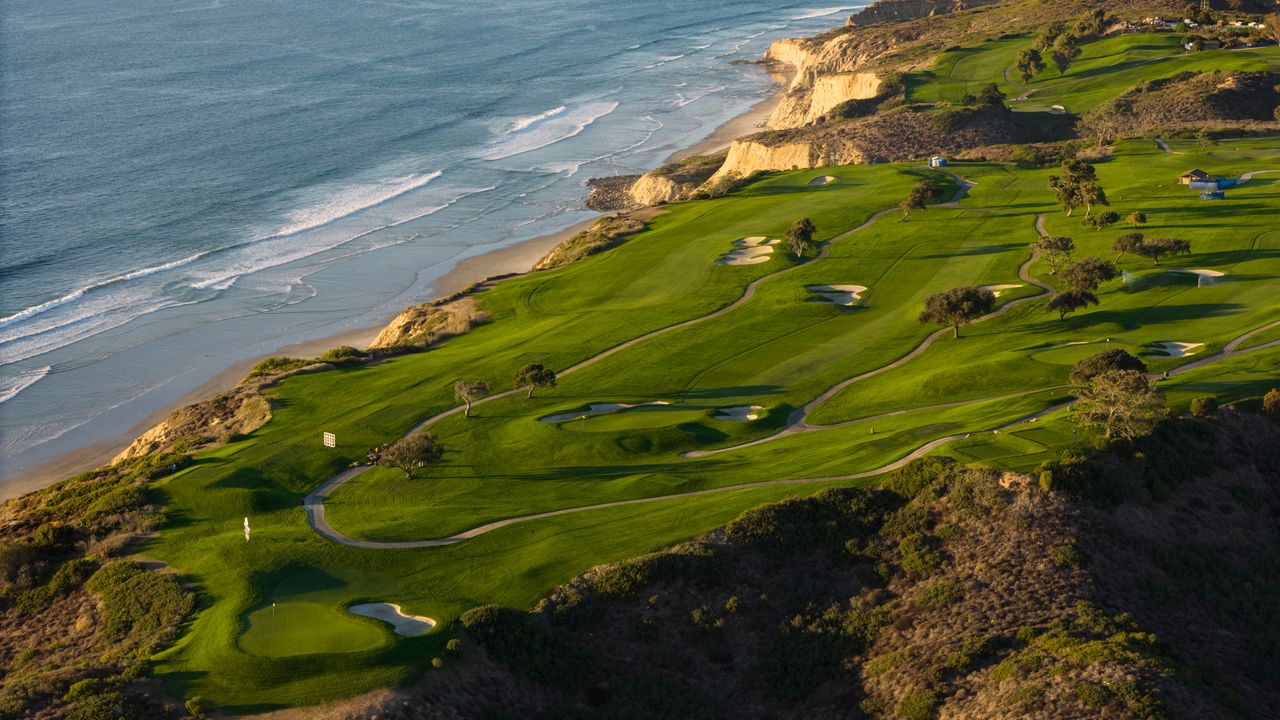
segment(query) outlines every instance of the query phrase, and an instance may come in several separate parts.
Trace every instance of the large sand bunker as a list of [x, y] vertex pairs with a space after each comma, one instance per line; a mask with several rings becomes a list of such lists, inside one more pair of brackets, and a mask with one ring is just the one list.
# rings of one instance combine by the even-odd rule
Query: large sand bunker
[[416, 637], [426, 633], [437, 624], [433, 619], [422, 616], [413, 616], [404, 614], [399, 605], [387, 603], [365, 603], [349, 606], [348, 611], [353, 614], [379, 620], [390, 624], [396, 634], [405, 637]]
[[761, 412], [764, 406], [751, 405], [749, 406], [740, 406], [721, 408], [717, 409], [713, 419], [725, 421], [736, 421], [741, 422], [758, 420], [761, 416]]
[[779, 243], [779, 240], [768, 240], [762, 236], [754, 236], [737, 240], [732, 243], [737, 249], [728, 252], [716, 260], [716, 264], [725, 265], [752, 265], [767, 262], [774, 250], [773, 246]]
[[810, 181], [809, 185], [813, 186], [829, 184], [837, 179], [833, 176], [827, 175], [825, 176], [817, 177]]
[[862, 299], [860, 294], [868, 288], [864, 286], [851, 284], [843, 284], [839, 285], [807, 285], [806, 288], [817, 296], [817, 300], [843, 306], [852, 306]]
[[590, 404], [586, 409], [567, 413], [553, 415], [540, 418], [540, 422], [556, 423], [580, 419], [592, 416], [606, 414], [636, 407], [648, 405], [668, 405], [669, 401], [654, 401], [646, 403], [635, 404], [607, 403]]
[[982, 288], [991, 291], [995, 297], [1000, 297], [1004, 291], [1023, 287], [1023, 284], [1000, 284], [998, 285], [989, 285]]
[[1210, 269], [1195, 269], [1171, 268], [1171, 272], [1196, 276], [1198, 285], [1202, 285], [1213, 284], [1226, 275], [1223, 272]]
[[1153, 343], [1153, 347], [1159, 352], [1161, 356], [1170, 357], [1182, 357], [1195, 354], [1204, 346], [1204, 343], [1187, 343], [1168, 341]]

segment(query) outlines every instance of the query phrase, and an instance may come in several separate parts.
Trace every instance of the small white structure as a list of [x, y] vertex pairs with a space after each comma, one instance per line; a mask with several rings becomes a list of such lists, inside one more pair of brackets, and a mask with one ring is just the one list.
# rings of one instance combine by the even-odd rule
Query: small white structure
[[334, 433], [328, 432], [323, 432], [322, 438], [324, 446], [327, 447], [332, 448], [336, 447], [336, 437]]
[[251, 529], [250, 528], [249, 518], [246, 516], [244, 519], [244, 532], [246, 543], [250, 540]]
[[948, 161], [945, 157], [939, 156], [931, 156], [929, 159], [929, 167], [945, 167], [949, 165]]

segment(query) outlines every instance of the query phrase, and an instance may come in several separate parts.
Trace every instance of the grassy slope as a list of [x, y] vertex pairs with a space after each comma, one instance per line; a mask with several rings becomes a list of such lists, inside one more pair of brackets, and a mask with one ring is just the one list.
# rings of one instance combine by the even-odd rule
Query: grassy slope
[[1081, 54], [1061, 77], [1046, 54], [1046, 69], [1024, 86], [1014, 70], [1009, 73], [1012, 84], [1006, 81], [1004, 69], [1013, 67], [1018, 52], [1030, 46], [1032, 38], [1028, 36], [993, 41], [943, 53], [929, 70], [909, 74], [904, 78], [911, 101], [958, 103], [966, 93], [975, 93], [993, 81], [1012, 99], [1032, 88], [1037, 90], [1028, 99], [1012, 104], [1016, 110], [1043, 111], [1056, 104], [1062, 104], [1071, 113], [1081, 113], [1117, 96], [1137, 84], [1187, 71], [1274, 70], [1280, 67], [1280, 48], [1273, 46], [1241, 50], [1220, 50], [1187, 54], [1180, 45], [1181, 34], [1163, 33], [1118, 36], [1083, 45]]
[[[762, 266], [726, 267], [712, 263], [736, 237], [780, 233], [793, 218], [808, 214], [827, 238], [897, 201], [914, 178], [895, 166], [836, 168], [837, 183], [811, 189], [812, 171], [775, 176], [727, 199], [678, 206], [627, 244], [574, 266], [505, 283], [482, 298], [494, 321], [433, 351], [354, 370], [292, 378], [277, 389], [275, 419], [248, 439], [204, 455], [196, 466], [160, 484], [173, 521], [144, 551], [197, 577], [208, 602], [180, 643], [157, 660], [157, 671], [170, 682], [237, 709], [306, 703], [403, 681], [420, 670], [444, 640], [439, 633], [399, 642], [380, 624], [379, 647], [354, 652], [272, 657], [257, 637], [241, 637], [253, 611], [303, 600], [321, 616], [362, 600], [390, 601], [445, 622], [485, 601], [526, 607], [553, 585], [597, 563], [620, 559], [720, 525], [748, 506], [813, 489], [804, 485], [771, 487], [585, 513], [510, 526], [454, 547], [412, 551], [367, 551], [332, 545], [307, 529], [298, 499], [371, 445], [391, 439], [422, 418], [451, 404], [451, 382], [464, 374], [505, 388], [512, 368], [531, 360], [562, 368], [629, 337], [713, 310], [736, 298], [748, 281], [792, 262], [779, 254]], [[931, 209], [899, 224], [892, 215], [836, 245], [830, 258], [771, 280], [741, 309], [631, 348], [564, 379], [557, 389], [481, 405], [470, 421], [454, 416], [434, 427], [450, 450], [445, 466], [429, 478], [406, 482], [385, 471], [371, 472], [337, 492], [328, 507], [335, 526], [352, 535], [417, 539], [542, 509], [757, 481], [853, 472], [883, 464], [933, 437], [983, 429], [1053, 404], [1061, 391], [904, 415], [874, 423], [816, 432], [700, 460], [679, 460], [677, 451], [764, 436], [798, 405], [835, 382], [902, 356], [930, 331], [913, 320], [924, 294], [957, 284], [1011, 283], [1033, 237], [1033, 213], [1052, 211], [1042, 172], [974, 164], [958, 169], [979, 183], [962, 210]], [[960, 342], [946, 340], [908, 365], [839, 395], [813, 419], [850, 419], [887, 409], [1059, 385], [1076, 353], [1038, 354], [1035, 347], [1073, 339], [1121, 338], [1135, 347], [1155, 339], [1195, 340], [1214, 346], [1277, 315], [1271, 287], [1280, 271], [1277, 179], [1260, 180], [1232, 193], [1231, 205], [1250, 214], [1217, 215], [1168, 180], [1190, 163], [1221, 172], [1280, 166], [1273, 142], [1250, 141], [1202, 157], [1161, 155], [1142, 145], [1128, 145], [1098, 170], [1118, 210], [1145, 209], [1157, 231], [1192, 239], [1195, 254], [1168, 264], [1223, 269], [1236, 278], [1213, 287], [1155, 286], [1133, 293], [1110, 287], [1098, 307], [1059, 324], [1037, 302], [969, 330]], [[615, 432], [582, 432], [536, 419], [594, 402], [656, 400], [703, 409], [750, 403], [768, 406], [770, 416], [752, 424], [707, 421], [670, 427], [624, 427]], [[1229, 374], [1207, 369], [1175, 380], [1175, 403], [1209, 387], [1225, 394], [1253, 392], [1278, 363], [1275, 350], [1231, 361]], [[1050, 417], [1033, 427], [998, 436], [1029, 458], [1069, 439], [1061, 418]], [[869, 286], [864, 306], [847, 309], [809, 303], [807, 283], [855, 283]], [[1049, 230], [1073, 235], [1086, 253], [1108, 247], [1115, 231], [1095, 233], [1054, 212]], [[1004, 446], [981, 449], [988, 434], [953, 446], [998, 461]], [[334, 452], [318, 448], [320, 430], [337, 431], [340, 445]], [[245, 543], [240, 522], [252, 515], [253, 540]]]

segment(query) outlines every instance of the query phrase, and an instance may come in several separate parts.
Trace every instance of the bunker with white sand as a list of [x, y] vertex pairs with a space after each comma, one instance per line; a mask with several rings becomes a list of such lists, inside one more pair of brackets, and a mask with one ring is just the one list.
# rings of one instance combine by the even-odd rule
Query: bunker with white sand
[[763, 416], [763, 406], [753, 405], [747, 406], [740, 406], [720, 408], [717, 409], [713, 419], [717, 420], [743, 422], [756, 420]]
[[1000, 284], [996, 285], [990, 285], [984, 286], [981, 288], [991, 291], [995, 297], [999, 297], [1006, 291], [1023, 287], [1023, 284]]
[[835, 176], [826, 175], [815, 178], [808, 183], [812, 186], [826, 185], [836, 180]]
[[669, 405], [669, 401], [654, 401], [646, 403], [633, 404], [615, 403], [595, 403], [588, 405], [586, 409], [542, 417], [539, 422], [556, 423], [582, 419], [589, 417], [617, 412], [623, 410], [650, 405], [656, 405], [660, 406]]
[[1189, 343], [1169, 341], [1164, 341], [1151, 344], [1151, 346], [1156, 352], [1149, 354], [1161, 357], [1183, 357], [1195, 354], [1204, 347], [1204, 343]]
[[816, 296], [814, 300], [818, 302], [828, 302], [836, 305], [847, 306], [852, 306], [862, 299], [861, 293], [867, 290], [866, 286], [851, 284], [839, 284], [837, 285], [807, 285], [806, 288]]
[[403, 612], [400, 606], [395, 604], [378, 602], [379, 603], [362, 603], [348, 607], [349, 612], [356, 615], [371, 618], [385, 622], [391, 625], [394, 632], [403, 637], [414, 637], [424, 635], [436, 625], [435, 620], [424, 616], [408, 615]]
[[753, 236], [733, 241], [733, 245], [737, 248], [726, 253], [716, 260], [715, 264], [735, 266], [759, 264], [768, 261], [774, 250], [773, 246], [781, 242], [777, 239], [769, 240], [762, 236]]

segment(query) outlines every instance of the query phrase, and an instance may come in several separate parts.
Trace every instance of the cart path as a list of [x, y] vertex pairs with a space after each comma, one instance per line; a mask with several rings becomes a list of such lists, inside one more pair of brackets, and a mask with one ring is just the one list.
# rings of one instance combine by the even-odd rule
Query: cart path
[[[893, 471], [951, 442], [969, 437], [974, 433], [995, 432], [1033, 421], [1069, 406], [1071, 402], [1065, 402], [990, 428], [945, 436], [926, 442], [897, 460], [869, 470], [842, 475], [811, 478], [785, 479], [755, 482], [666, 495], [623, 500], [573, 507], [497, 520], [450, 536], [412, 541], [379, 542], [352, 538], [337, 531], [325, 521], [323, 501], [328, 492], [362, 472], [366, 468], [355, 468], [338, 475], [303, 500], [309, 524], [320, 535], [333, 542], [353, 547], [369, 549], [411, 549], [441, 547], [456, 544], [516, 523], [591, 511], [766, 487], [831, 483], [867, 478]], [[1267, 325], [1251, 330], [1227, 343], [1219, 353], [1170, 371], [1170, 377], [1239, 355], [1280, 346], [1280, 339], [1242, 350], [1237, 349], [1240, 344], [1255, 335], [1280, 325], [1279, 319]]]

